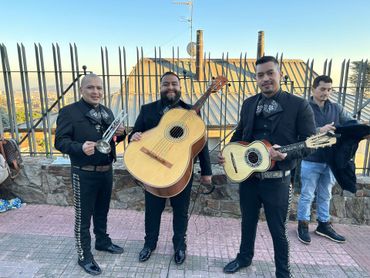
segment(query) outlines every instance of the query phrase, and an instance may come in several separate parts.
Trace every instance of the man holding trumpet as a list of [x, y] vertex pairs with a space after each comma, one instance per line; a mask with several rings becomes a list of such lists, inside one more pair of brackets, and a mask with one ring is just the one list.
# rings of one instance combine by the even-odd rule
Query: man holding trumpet
[[[107, 232], [107, 218], [111, 196], [113, 180], [112, 169], [112, 163], [116, 158], [115, 143], [110, 140], [113, 136], [117, 136], [117, 142], [124, 140], [126, 133], [122, 123], [124, 118], [121, 113], [115, 121], [112, 111], [108, 108], [100, 104], [103, 94], [103, 87], [101, 78], [94, 74], [87, 74], [82, 78], [80, 90], [82, 98], [77, 102], [64, 107], [59, 112], [55, 137], [55, 148], [64, 154], [68, 154], [71, 160], [71, 168], [75, 213], [75, 234], [78, 257], [78, 263], [88, 274], [97, 275], [101, 273], [101, 269], [95, 261], [91, 252], [91, 238], [89, 230], [92, 216], [94, 227], [94, 232], [96, 239], [95, 246], [96, 250], [119, 254], [123, 252], [123, 248], [113, 244]], [[105, 141], [108, 146], [103, 149], [99, 148], [99, 141]], [[109, 138], [104, 138], [107, 133]]]

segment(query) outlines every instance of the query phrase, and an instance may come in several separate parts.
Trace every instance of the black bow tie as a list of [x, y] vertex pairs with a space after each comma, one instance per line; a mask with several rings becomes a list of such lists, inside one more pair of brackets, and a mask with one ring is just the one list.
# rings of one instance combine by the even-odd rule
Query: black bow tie
[[174, 108], [175, 108], [179, 107], [178, 103], [174, 103], [174, 104], [163, 106], [161, 113], [161, 114], [165, 114], [166, 113], [170, 110]]
[[275, 100], [271, 98], [268, 98], [262, 97], [257, 104], [256, 115], [261, 115], [261, 113], [266, 118], [279, 112], [283, 111], [283, 110], [279, 103]]
[[112, 120], [107, 112], [103, 109], [96, 109], [92, 108], [88, 113], [88, 117], [94, 121], [100, 124], [104, 123], [109, 125], [110, 124]]

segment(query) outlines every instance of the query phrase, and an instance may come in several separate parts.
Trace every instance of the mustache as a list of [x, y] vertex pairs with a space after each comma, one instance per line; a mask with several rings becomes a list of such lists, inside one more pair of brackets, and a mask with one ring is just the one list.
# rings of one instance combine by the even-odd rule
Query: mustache
[[181, 92], [179, 90], [175, 89], [167, 89], [162, 91], [164, 93], [174, 92], [176, 93]]
[[268, 81], [266, 82], [264, 82], [260, 85], [264, 86], [266, 85], [270, 85], [273, 83]]
[[167, 96], [168, 93], [175, 93], [175, 95], [180, 95], [181, 93], [181, 91], [179, 90], [174, 89], [172, 90], [166, 90], [159, 92], [162, 94], [160, 95]]

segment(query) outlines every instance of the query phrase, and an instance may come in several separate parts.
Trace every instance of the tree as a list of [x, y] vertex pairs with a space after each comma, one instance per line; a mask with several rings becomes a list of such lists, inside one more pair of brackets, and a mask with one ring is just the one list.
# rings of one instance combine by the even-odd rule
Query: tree
[[[26, 117], [25, 112], [23, 109], [17, 109], [16, 114], [16, 119], [18, 124], [23, 123], [27, 122], [26, 121]], [[33, 111], [33, 118], [34, 120], [40, 118], [41, 116], [41, 114], [37, 112]]]
[[6, 128], [4, 127], [9, 127], [9, 122], [8, 115], [5, 109], [5, 108], [0, 106], [0, 116], [2, 123], [3, 127]]
[[363, 72], [363, 68], [365, 65], [365, 75], [361, 74], [361, 78], [365, 77], [363, 78], [365, 79], [361, 80], [360, 86], [365, 88], [364, 91], [364, 97], [369, 98], [370, 96], [370, 63], [365, 64], [365, 62], [359, 61], [353, 61], [351, 64], [351, 68], [352, 72], [349, 78], [349, 80], [355, 88], [358, 84], [358, 79], [360, 75], [360, 71]]

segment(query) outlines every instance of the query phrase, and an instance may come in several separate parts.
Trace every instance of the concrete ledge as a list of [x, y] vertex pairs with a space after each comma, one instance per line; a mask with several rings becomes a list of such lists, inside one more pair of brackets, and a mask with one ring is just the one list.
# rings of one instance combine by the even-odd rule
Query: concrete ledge
[[[16, 196], [20, 198], [26, 203], [58, 205], [63, 206], [73, 205], [73, 198], [70, 173], [70, 165], [58, 165], [52, 164], [53, 159], [33, 157], [24, 157], [24, 167], [18, 177], [14, 180], [8, 180], [0, 186], [0, 194], [1, 198], [10, 198]], [[213, 165], [213, 170], [214, 174], [213, 181], [215, 188], [211, 194], [206, 195], [201, 193], [210, 189], [199, 185], [199, 170], [197, 165], [195, 168], [195, 173], [192, 200], [196, 200], [194, 207], [194, 213], [211, 216], [234, 217], [240, 217], [238, 186], [237, 184], [228, 183], [221, 167], [217, 165]], [[334, 186], [331, 206], [331, 213], [333, 222], [349, 224], [361, 224], [370, 225], [370, 177], [358, 176], [357, 186], [358, 188], [356, 195], [346, 192], [342, 192], [338, 185]], [[144, 210], [144, 195], [143, 190], [134, 180], [124, 167], [122, 160], [114, 164], [114, 185], [111, 204], [112, 208]], [[299, 190], [295, 189], [290, 217], [290, 220], [296, 220], [296, 213], [297, 203], [299, 196]], [[314, 206], [312, 220], [315, 221], [316, 217], [315, 212]], [[261, 218], [264, 218], [262, 209]], [[170, 209], [168, 205], [166, 209]]]

